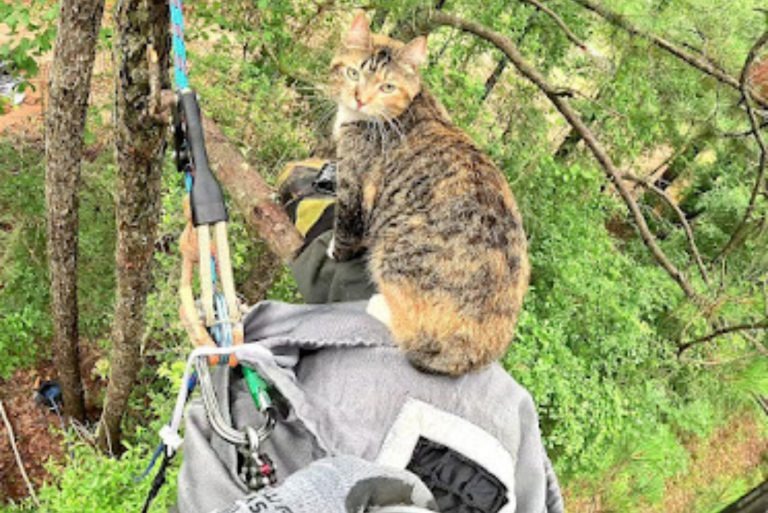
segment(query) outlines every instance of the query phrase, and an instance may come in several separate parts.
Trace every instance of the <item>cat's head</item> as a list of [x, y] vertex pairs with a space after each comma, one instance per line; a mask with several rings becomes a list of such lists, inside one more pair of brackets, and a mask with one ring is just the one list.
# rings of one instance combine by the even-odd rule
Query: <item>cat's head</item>
[[421, 90], [421, 81], [418, 68], [427, 60], [427, 42], [425, 37], [421, 36], [414, 39], [407, 44], [384, 36], [372, 33], [366, 15], [359, 11], [353, 22], [331, 64], [330, 91], [335, 101], [340, 105], [352, 111], [361, 118], [380, 119], [388, 120], [397, 117], [404, 112]]

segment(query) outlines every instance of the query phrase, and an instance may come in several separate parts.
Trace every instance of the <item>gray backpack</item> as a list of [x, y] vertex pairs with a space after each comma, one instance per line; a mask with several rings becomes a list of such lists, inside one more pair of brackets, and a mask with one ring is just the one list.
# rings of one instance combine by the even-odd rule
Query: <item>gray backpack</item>
[[[304, 305], [264, 302], [252, 308], [245, 321], [246, 344], [236, 352], [239, 362], [255, 369], [269, 384], [276, 414], [274, 430], [257, 448], [276, 469], [277, 485], [254, 494], [243, 481], [243, 451], [216, 433], [202, 400], [196, 398], [187, 406], [183, 448], [184, 457], [178, 483], [178, 506], [180, 513], [208, 513], [218, 509], [226, 511], [342, 512], [347, 511], [412, 511], [417, 506], [447, 513], [555, 513], [564, 511], [559, 487], [542, 444], [534, 404], [529, 394], [498, 364], [458, 378], [426, 374], [415, 370], [391, 343], [387, 328], [365, 313], [365, 302]], [[219, 366], [210, 376], [222, 420], [239, 433], [265, 424], [266, 418], [256, 407], [239, 370]], [[391, 510], [374, 500], [384, 483], [394, 480], [414, 498], [414, 505]], [[429, 499], [415, 500], [424, 496], [420, 481], [432, 492]], [[370, 486], [371, 476], [379, 472], [383, 480]], [[369, 482], [361, 499], [359, 483]], [[268, 508], [278, 496], [280, 507]]]

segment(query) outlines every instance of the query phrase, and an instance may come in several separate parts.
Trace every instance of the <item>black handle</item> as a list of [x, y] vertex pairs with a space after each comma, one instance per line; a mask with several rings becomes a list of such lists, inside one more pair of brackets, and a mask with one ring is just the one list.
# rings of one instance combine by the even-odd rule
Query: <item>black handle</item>
[[186, 139], [194, 170], [194, 180], [191, 193], [191, 202], [193, 222], [195, 226], [210, 224], [228, 220], [226, 208], [221, 188], [210, 169], [206, 150], [199, 105], [194, 91], [187, 90], [179, 94], [179, 101], [185, 124]]

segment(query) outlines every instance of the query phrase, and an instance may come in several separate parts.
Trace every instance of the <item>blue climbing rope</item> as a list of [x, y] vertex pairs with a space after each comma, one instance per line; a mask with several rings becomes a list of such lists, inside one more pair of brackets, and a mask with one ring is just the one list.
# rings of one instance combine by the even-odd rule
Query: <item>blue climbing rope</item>
[[[210, 226], [227, 221], [226, 207], [221, 189], [209, 168], [203, 133], [200, 109], [195, 92], [189, 86], [186, 48], [184, 41], [184, 24], [182, 0], [170, 0], [169, 4], [172, 29], [173, 66], [177, 100], [174, 110], [174, 148], [177, 168], [184, 173], [184, 186], [189, 197], [193, 224], [197, 226]], [[162, 455], [162, 459], [142, 508], [142, 513], [147, 513], [152, 502], [165, 482], [166, 470], [180, 443], [177, 433], [164, 434], [161, 429], [162, 441], [154, 452], [147, 467], [137, 480], [146, 478]], [[266, 413], [268, 433], [274, 425], [274, 411], [268, 392], [268, 385], [254, 369], [242, 365], [243, 374], [249, 391], [257, 408]], [[229, 316], [228, 306], [223, 294], [216, 292], [214, 298], [215, 324], [208, 329], [217, 346], [228, 347], [234, 345], [233, 326]], [[274, 483], [274, 469], [270, 466], [265, 470], [259, 470], [268, 483]], [[196, 386], [197, 377], [193, 372], [186, 384], [188, 398]], [[211, 254], [212, 286], [216, 285], [217, 273], [215, 256]], [[228, 363], [229, 357], [224, 357], [221, 363]]]
[[172, 29], [172, 43], [174, 58], [174, 79], [177, 91], [182, 91], [189, 88], [189, 84], [186, 49], [184, 39], [184, 30], [183, 7], [181, 0], [170, 0], [170, 13]]
[[[226, 210], [220, 188], [210, 172], [206, 155], [199, 108], [195, 93], [190, 88], [188, 72], [186, 48], [184, 40], [184, 21], [182, 0], [169, 0], [172, 37], [174, 80], [178, 99], [174, 116], [174, 136], [177, 167], [184, 173], [184, 187], [189, 196], [195, 225], [209, 225], [226, 220]], [[218, 347], [231, 347], [234, 340], [232, 324], [224, 295], [218, 292], [214, 296], [215, 324], [208, 329]], [[161, 442], [152, 456], [148, 466], [136, 480], [141, 480], [147, 476], [162, 454], [164, 458], [144, 506], [145, 512], [164, 480], [165, 468], [175, 451], [168, 451], [165, 443]], [[267, 392], [267, 383], [252, 369], [242, 366], [247, 386], [257, 407], [263, 411], [271, 407], [271, 401]], [[197, 383], [197, 375], [192, 373], [186, 385], [189, 398]], [[216, 259], [211, 255], [212, 285], [216, 285], [217, 278]], [[220, 363], [227, 364], [230, 357], [223, 356]], [[205, 209], [196, 209], [198, 203], [204, 205]], [[185, 119], [181, 123], [182, 112]], [[201, 187], [196, 191], [196, 184]]]

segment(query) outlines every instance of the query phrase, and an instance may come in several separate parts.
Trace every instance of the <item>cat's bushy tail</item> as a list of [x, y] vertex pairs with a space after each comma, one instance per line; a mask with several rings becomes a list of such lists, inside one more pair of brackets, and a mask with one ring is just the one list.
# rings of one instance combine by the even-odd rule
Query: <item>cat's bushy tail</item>
[[[492, 362], [495, 358], [491, 357], [485, 358], [480, 358], [472, 351], [462, 350], [458, 348], [471, 346], [473, 341], [459, 334], [438, 340], [424, 334], [412, 340], [397, 340], [399, 345], [413, 347], [406, 352], [406, 356], [412, 365], [423, 372], [458, 376], [481, 368]], [[501, 344], [504, 348], [511, 339], [511, 335], [509, 340]]]
[[401, 282], [396, 285], [379, 283], [380, 291], [388, 308], [389, 318], [385, 321], [389, 326], [396, 344], [405, 352], [408, 359], [415, 367], [428, 372], [452, 375], [458, 375], [477, 370], [502, 357], [511, 343], [524, 289], [518, 291], [508, 287], [488, 287], [488, 300], [482, 305], [474, 305], [479, 309], [485, 310], [484, 315], [471, 315], [468, 308], [457, 305], [455, 299], [445, 294], [425, 292], [416, 287]]

